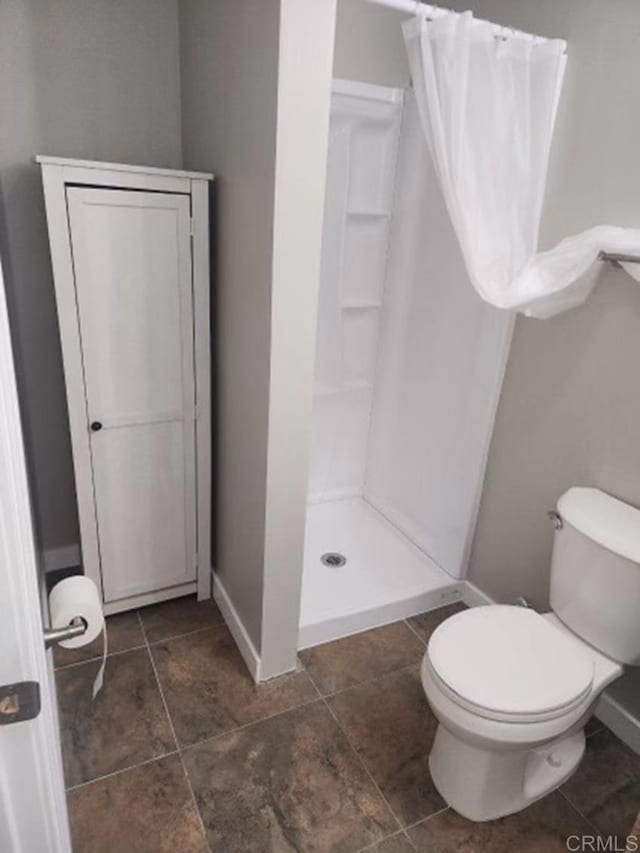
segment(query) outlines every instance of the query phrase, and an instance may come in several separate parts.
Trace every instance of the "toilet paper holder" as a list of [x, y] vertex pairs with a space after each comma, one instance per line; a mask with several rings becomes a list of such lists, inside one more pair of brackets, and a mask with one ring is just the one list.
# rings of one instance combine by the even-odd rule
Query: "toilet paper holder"
[[43, 632], [45, 648], [48, 648], [56, 643], [83, 635], [87, 630], [87, 622], [83, 618], [78, 616], [72, 619], [68, 626], [53, 628], [45, 628]]

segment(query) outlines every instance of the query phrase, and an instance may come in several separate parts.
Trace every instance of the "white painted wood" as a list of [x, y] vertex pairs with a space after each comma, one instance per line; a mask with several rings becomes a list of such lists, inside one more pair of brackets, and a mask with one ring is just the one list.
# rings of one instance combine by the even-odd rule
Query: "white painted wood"
[[191, 196], [193, 227], [192, 246], [194, 337], [194, 346], [196, 369], [196, 460], [198, 531], [197, 539], [198, 599], [202, 600], [211, 597], [211, 475], [211, 389], [209, 367], [211, 360], [210, 264], [209, 255], [209, 206], [208, 202], [209, 184], [207, 180], [193, 179], [191, 183]]
[[0, 685], [34, 679], [40, 685], [42, 708], [40, 715], [33, 720], [4, 726], [1, 733], [0, 790], [0, 849], [14, 853], [45, 851], [49, 853], [70, 853], [71, 849], [66, 807], [51, 656], [45, 653], [42, 636], [43, 616], [40, 605], [35, 547], [32, 527], [24, 451], [2, 271], [0, 264], [0, 531], [0, 671]]
[[[166, 587], [169, 557], [157, 571], [157, 589], [140, 593], [133, 581], [123, 597], [106, 605], [106, 612], [116, 612], [171, 597], [195, 592], [197, 572], [199, 598], [210, 597], [210, 536], [211, 512], [210, 453], [210, 350], [209, 337], [208, 174], [55, 158], [39, 157], [42, 169], [68, 400], [84, 570], [101, 588], [102, 580], [98, 542], [91, 449], [90, 417], [85, 396], [85, 382], [66, 196], [67, 184], [88, 184], [92, 187], [69, 187], [69, 193], [118, 193], [137, 206], [147, 189], [154, 192], [154, 208], [163, 207], [162, 197], [170, 209], [181, 208], [179, 232], [181, 281], [179, 310], [170, 319], [179, 317], [182, 350], [178, 366], [192, 366], [187, 398], [175, 399], [175, 372], [162, 389], [160, 381], [153, 385], [153, 399], [144, 398], [142, 407], [132, 404], [141, 376], [127, 373], [127, 383], [119, 395], [110, 384], [105, 365], [117, 364], [122, 345], [105, 360], [100, 358], [93, 360], [93, 372], [99, 377], [97, 397], [94, 393], [91, 405], [107, 400], [112, 406], [99, 419], [105, 428], [93, 438], [124, 429], [129, 432], [154, 427], [155, 437], [145, 456], [136, 456], [137, 473], [146, 472], [145, 486], [167, 513], [167, 467], [150, 465], [154, 453], [161, 453], [160, 446], [169, 444], [168, 457], [174, 459], [181, 443], [185, 457], [193, 460], [180, 487], [187, 503], [182, 520], [189, 551], [181, 569], [174, 572], [173, 587]], [[117, 283], [99, 294], [93, 317], [114, 308], [116, 288], [126, 280], [115, 256], [103, 267], [103, 273]], [[119, 440], [116, 466], [109, 452], [100, 453], [100, 471], [114, 502], [122, 497], [114, 480], [114, 471], [124, 471], [126, 454]], [[112, 541], [113, 553], [121, 554], [134, 523], [117, 530]], [[161, 358], [151, 363], [170, 371], [167, 341], [152, 341]], [[106, 324], [93, 322], [104, 347]], [[172, 240], [156, 240], [153, 246], [165, 253]], [[164, 272], [154, 271], [155, 296]], [[172, 533], [181, 522], [171, 513]], [[153, 302], [153, 316], [156, 323], [159, 299]], [[182, 421], [182, 432], [171, 426]], [[182, 498], [173, 494], [173, 507]], [[195, 393], [201, 402], [196, 410]], [[158, 193], [176, 193], [171, 198]], [[148, 553], [159, 547], [148, 545]], [[195, 302], [198, 316], [192, 316]], [[196, 453], [199, 473], [196, 480]], [[135, 193], [122, 191], [129, 186]]]
[[104, 430], [93, 438], [93, 461], [96, 503], [105, 603], [112, 601], [195, 580], [195, 536], [193, 530], [193, 513], [189, 519], [187, 505], [192, 509], [194, 502], [186, 500], [185, 479], [193, 487], [193, 478], [184, 476], [188, 467], [193, 470], [194, 456], [186, 452], [183, 434], [193, 427], [193, 423], [175, 422], [128, 430], [124, 429]]
[[248, 668], [250, 673], [256, 682], [260, 682], [262, 678], [261, 671], [261, 658], [255, 648], [252, 641], [223, 584], [215, 572], [212, 572], [213, 590], [213, 596]]
[[[193, 412], [193, 377], [189, 221], [189, 201], [187, 197], [141, 192], [71, 187], [67, 192], [89, 420], [124, 426], [176, 417]], [[183, 399], [183, 383], [191, 388]]]
[[103, 611], [107, 616], [133, 609], [144, 607], [174, 598], [191, 595], [197, 592], [197, 585], [195, 581], [188, 583], [169, 587], [165, 589], [154, 590], [153, 592], [135, 595], [117, 600], [103, 605]]
[[152, 175], [108, 169], [104, 171], [80, 166], [62, 166], [65, 184], [77, 184], [99, 186], [107, 188], [115, 188], [173, 193], [189, 195], [190, 179], [187, 177], [167, 175]]
[[189, 198], [181, 195], [70, 187], [67, 194], [83, 362], [88, 423], [99, 421], [104, 428], [91, 434], [92, 465], [104, 598], [108, 602], [195, 579], [195, 482], [193, 333]]
[[183, 415], [182, 409], [176, 409], [171, 411], [137, 412], [132, 412], [125, 415], [119, 415], [104, 417], [101, 421], [103, 428], [114, 428], [141, 425], [170, 423], [170, 422], [182, 419]]
[[77, 315], [75, 285], [68, 222], [64, 178], [64, 167], [59, 165], [45, 165], [42, 170], [42, 175], [57, 307], [58, 322], [60, 331], [74, 469], [82, 554], [84, 572], [102, 591], [102, 581], [95, 514], [90, 442], [86, 406], [82, 354]]
[[[108, 171], [129, 173], [153, 177], [165, 177], [195, 179], [207, 181], [213, 178], [213, 174], [203, 172], [179, 170], [130, 164], [116, 163], [50, 156], [46, 155], [37, 155], [34, 160], [41, 165], [49, 165], [62, 166], [68, 168], [75, 168], [90, 169], [100, 172]], [[97, 176], [101, 183], [101, 177]]]

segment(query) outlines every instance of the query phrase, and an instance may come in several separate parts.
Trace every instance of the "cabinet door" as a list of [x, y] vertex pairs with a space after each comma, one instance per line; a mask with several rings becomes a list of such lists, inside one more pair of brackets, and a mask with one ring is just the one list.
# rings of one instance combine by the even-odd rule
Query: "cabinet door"
[[92, 188], [68, 187], [67, 196], [86, 397], [87, 427], [91, 436], [91, 456], [96, 520], [104, 598], [108, 602], [195, 580], [195, 492], [194, 371], [189, 197], [184, 195]]

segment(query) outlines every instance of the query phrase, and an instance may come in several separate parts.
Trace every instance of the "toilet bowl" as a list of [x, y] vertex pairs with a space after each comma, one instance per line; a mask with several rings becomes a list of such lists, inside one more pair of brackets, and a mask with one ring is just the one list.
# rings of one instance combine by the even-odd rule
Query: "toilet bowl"
[[434, 632], [422, 662], [421, 677], [427, 698], [440, 724], [429, 761], [432, 778], [442, 796], [457, 812], [474, 821], [490, 820], [520, 810], [562, 784], [576, 768], [584, 752], [584, 726], [601, 691], [622, 672], [622, 666], [569, 634], [553, 614], [540, 615], [522, 607], [492, 605], [474, 608], [451, 617]]
[[[484, 821], [517, 812], [562, 784], [577, 768], [585, 749], [584, 727], [602, 690], [623, 672], [623, 664], [640, 662], [640, 627], [635, 616], [640, 605], [640, 512], [595, 489], [571, 489], [557, 502], [562, 521], [556, 533], [552, 563], [551, 613], [540, 614], [528, 608], [505, 605], [478, 606], [450, 617], [434, 631], [422, 662], [421, 675], [425, 693], [439, 724], [429, 760], [430, 773], [437, 790], [454, 810], [473, 821]], [[575, 579], [578, 571], [581, 585], [568, 597], [568, 579]]]

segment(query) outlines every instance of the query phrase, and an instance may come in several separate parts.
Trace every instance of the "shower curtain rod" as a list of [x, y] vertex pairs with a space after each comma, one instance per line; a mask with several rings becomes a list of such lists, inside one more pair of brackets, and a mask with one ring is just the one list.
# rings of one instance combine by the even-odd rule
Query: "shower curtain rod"
[[[438, 18], [450, 13], [452, 11], [445, 8], [429, 5], [418, 0], [367, 0], [367, 2], [389, 8], [412, 15], [420, 13], [430, 18]], [[545, 41], [550, 40], [545, 37], [540, 36], [513, 29], [490, 22], [496, 36], [505, 38], [514, 37], [529, 41]], [[565, 51], [567, 42], [563, 42]]]
[[634, 255], [625, 253], [607, 252], [602, 251], [599, 255], [599, 260], [608, 261], [619, 264], [622, 263], [640, 263], [640, 255]]

